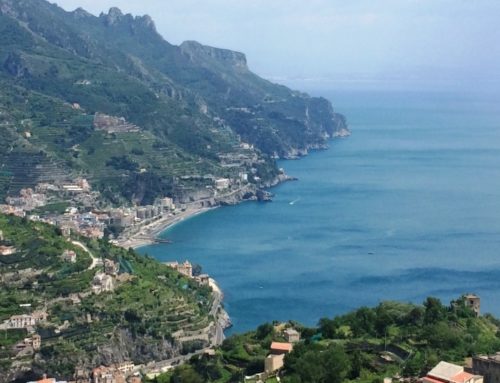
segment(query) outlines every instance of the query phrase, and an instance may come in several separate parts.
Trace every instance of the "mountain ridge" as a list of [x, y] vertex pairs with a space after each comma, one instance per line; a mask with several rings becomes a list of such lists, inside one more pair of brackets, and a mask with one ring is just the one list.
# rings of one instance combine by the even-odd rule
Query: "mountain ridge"
[[[0, 40], [0, 87], [21, 89], [24, 98], [9, 96], [0, 107], [4, 121], [1, 128], [12, 133], [16, 144], [0, 146], [4, 175], [0, 174], [0, 196], [11, 195], [18, 189], [9, 186], [18, 179], [10, 165], [13, 155], [32, 156], [27, 151], [43, 153], [61, 165], [65, 173], [86, 175], [95, 189], [107, 194], [115, 193], [122, 202], [131, 201], [141, 204], [163, 195], [173, 196], [179, 179], [188, 174], [210, 174], [216, 177], [236, 179], [240, 173], [255, 174], [250, 179], [257, 189], [273, 182], [279, 173], [274, 159], [305, 155], [310, 148], [326, 148], [328, 139], [348, 132], [345, 118], [335, 112], [327, 100], [308, 96], [262, 79], [250, 71], [244, 54], [187, 41], [178, 46], [172, 45], [159, 34], [151, 17], [124, 14], [117, 8], [111, 8], [109, 12], [94, 16], [81, 8], [68, 12], [44, 0], [0, 0], [0, 16], [4, 33]], [[121, 118], [141, 128], [138, 133], [101, 137], [89, 123], [76, 127], [56, 113], [32, 104], [32, 100], [40, 97], [64, 110], [65, 105], [73, 106], [72, 118], [90, 122], [96, 112]], [[124, 193], [124, 184], [142, 190], [136, 181], [146, 176], [137, 173], [144, 168], [148, 181], [152, 183], [151, 194], [145, 199]], [[138, 165], [128, 169], [113, 169], [106, 165], [112, 156], [122, 155]], [[244, 142], [254, 146], [246, 154], [247, 160], [238, 162], [233, 170], [224, 165], [222, 157], [243, 158], [239, 148]], [[98, 162], [90, 155], [92, 142], [101, 142], [116, 149], [99, 153], [104, 158]], [[146, 155], [138, 156], [125, 139], [145, 147]], [[23, 124], [32, 130], [36, 140], [24, 137], [27, 130]]]

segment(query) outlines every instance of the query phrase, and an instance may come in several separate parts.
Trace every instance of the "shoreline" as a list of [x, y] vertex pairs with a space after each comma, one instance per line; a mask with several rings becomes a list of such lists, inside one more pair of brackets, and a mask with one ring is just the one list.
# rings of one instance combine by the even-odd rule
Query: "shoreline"
[[[157, 243], [156, 240], [159, 234], [168, 229], [185, 220], [214, 209], [221, 207], [222, 205], [218, 204], [210, 207], [189, 207], [184, 211], [179, 212], [174, 215], [171, 213], [168, 215], [145, 225], [139, 229], [136, 233], [124, 233], [115, 243], [116, 245], [127, 249], [132, 248], [135, 250], [139, 248]], [[277, 177], [266, 185], [261, 190], [271, 189], [285, 182], [298, 180], [283, 173], [283, 175]], [[348, 137], [351, 133], [348, 129], [342, 129], [341, 133], [331, 137], [328, 141], [332, 141], [336, 139]], [[329, 148], [328, 143], [323, 147], [309, 147], [308, 150], [325, 150]], [[307, 150], [303, 155], [295, 157], [285, 157], [284, 160], [297, 159], [309, 155]], [[237, 204], [246, 201], [240, 199]]]
[[131, 234], [125, 233], [124, 238], [118, 239], [116, 245], [127, 249], [130, 248], [136, 249], [156, 243], [156, 237], [164, 231], [186, 220], [214, 209], [220, 206], [216, 206], [214, 207], [196, 207], [188, 208], [184, 211], [179, 212], [175, 214], [170, 213], [170, 214], [157, 220], [143, 226], [135, 233]]
[[[216, 209], [222, 206], [221, 201], [217, 204], [210, 207], [204, 207], [196, 206], [196, 202], [191, 203], [195, 206], [188, 207], [184, 210], [175, 214], [171, 213], [166, 216], [137, 228], [131, 228], [139, 231], [132, 233], [125, 231], [115, 243], [116, 245], [127, 249], [130, 248], [136, 249], [157, 243], [156, 240], [159, 234], [168, 229], [183, 221], [211, 210]], [[269, 193], [265, 191], [287, 181], [296, 180], [296, 178], [283, 175], [277, 177], [266, 185], [263, 189], [258, 189], [265, 193]], [[246, 200], [241, 198], [227, 202], [225, 203], [232, 205], [251, 200], [260, 200], [255, 194], [254, 198]], [[240, 193], [245, 190], [238, 190], [225, 197], [229, 197], [233, 198], [236, 192]]]

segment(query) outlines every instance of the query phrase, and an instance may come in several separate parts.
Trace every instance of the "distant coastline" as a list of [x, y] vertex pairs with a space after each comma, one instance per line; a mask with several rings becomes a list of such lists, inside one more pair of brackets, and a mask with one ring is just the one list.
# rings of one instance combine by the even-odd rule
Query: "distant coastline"
[[[219, 200], [217, 204], [207, 207], [200, 206], [199, 201], [191, 202], [184, 210], [171, 213], [139, 228], [132, 228], [132, 230], [137, 229], [137, 232], [125, 231], [115, 243], [117, 245], [124, 248], [131, 248], [136, 249], [150, 245], [155, 244], [159, 234], [181, 222], [198, 215], [217, 208], [224, 205], [232, 205], [247, 201], [255, 201], [260, 200], [265, 201], [270, 200], [271, 193], [261, 190], [254, 191], [253, 196], [245, 200], [243, 196], [249, 189], [241, 189]], [[296, 180], [296, 178], [287, 176], [286, 173], [278, 176], [271, 182], [265, 185], [265, 190], [287, 181]]]
[[[179, 212], [171, 213], [155, 221], [141, 227], [137, 232], [131, 233], [124, 233], [121, 238], [116, 241], [116, 245], [125, 248], [131, 248], [136, 249], [157, 243], [158, 236], [163, 232], [181, 222], [224, 205], [219, 204], [209, 207], [200, 207], [196, 202], [192, 202], [193, 206], [189, 206], [184, 210]], [[289, 176], [283, 173], [270, 182], [266, 184], [263, 190], [269, 189], [288, 181], [295, 181], [297, 178]], [[308, 155], [310, 151], [321, 150], [326, 150], [330, 147], [327, 145], [317, 147], [311, 146], [298, 156], [291, 156], [283, 159], [289, 160], [302, 158]], [[341, 138], [347, 138], [350, 134], [350, 130], [343, 129], [338, 133], [329, 139], [334, 140]], [[238, 204], [242, 202], [260, 200], [259, 198], [255, 197], [248, 200], [240, 199], [226, 201], [227, 204]], [[271, 193], [264, 192], [271, 196]]]

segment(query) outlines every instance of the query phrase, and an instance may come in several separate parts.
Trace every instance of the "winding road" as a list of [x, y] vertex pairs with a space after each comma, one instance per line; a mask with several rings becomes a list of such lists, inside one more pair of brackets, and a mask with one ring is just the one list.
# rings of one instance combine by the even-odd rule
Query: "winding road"
[[92, 261], [91, 265], [88, 268], [88, 270], [91, 270], [95, 268], [99, 265], [103, 263], [102, 262], [99, 258], [95, 257], [85, 245], [80, 242], [76, 241], [71, 241], [72, 244], [82, 249], [91, 257]]

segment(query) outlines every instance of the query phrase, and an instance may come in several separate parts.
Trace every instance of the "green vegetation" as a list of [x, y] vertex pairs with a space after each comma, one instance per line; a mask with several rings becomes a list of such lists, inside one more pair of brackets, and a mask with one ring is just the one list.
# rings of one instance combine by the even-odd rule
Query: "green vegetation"
[[[202, 348], [207, 345], [203, 343], [178, 344], [171, 335], [178, 330], [195, 331], [206, 328], [212, 319], [209, 315], [212, 302], [211, 288], [202, 286], [150, 258], [111, 245], [104, 241], [90, 240], [78, 237], [64, 238], [56, 227], [11, 216], [0, 215], [0, 228], [4, 238], [1, 244], [13, 246], [18, 250], [14, 255], [0, 256], [0, 324], [14, 315], [45, 311], [48, 316], [47, 320], [38, 324], [35, 329], [42, 337], [42, 347], [36, 357], [30, 356], [23, 361], [36, 372], [71, 378], [76, 366], [85, 363], [99, 363], [102, 350], [113, 350], [127, 353], [134, 361], [140, 363], [155, 359], [165, 359], [173, 355], [176, 347]], [[77, 241], [84, 245], [94, 257], [114, 262], [119, 271], [113, 278], [114, 291], [93, 294], [91, 288], [95, 274], [104, 270], [103, 265], [91, 269], [91, 255], [71, 242]], [[26, 330], [0, 330], [0, 363], [7, 365], [16, 354], [13, 347], [27, 336]], [[76, 263], [63, 260], [61, 256], [66, 249], [76, 252]]]
[[[286, 324], [300, 330], [303, 340], [294, 346], [293, 351], [285, 357], [285, 365], [280, 374], [281, 381], [286, 383], [349, 382], [373, 383], [398, 374], [407, 377], [420, 376], [430, 370], [441, 360], [463, 364], [465, 358], [476, 354], [497, 352], [500, 347], [498, 328], [499, 321], [490, 316], [476, 317], [474, 312], [465, 305], [465, 301], [461, 298], [446, 306], [435, 298], [427, 298], [423, 305], [404, 304], [395, 302], [384, 302], [374, 308], [363, 307], [353, 312], [332, 319], [324, 318], [320, 320], [317, 328], [307, 328], [295, 323]], [[189, 382], [181, 379], [186, 372], [204, 382], [235, 382], [264, 370], [264, 361], [272, 341], [283, 341], [283, 325], [263, 324], [253, 332], [235, 335], [227, 339], [214, 356], [193, 357], [189, 364], [174, 372], [157, 378], [156, 383]]]
[[[0, 0], [0, 135], [0, 198], [43, 180], [55, 181], [79, 175], [89, 179], [93, 187], [101, 192], [106, 201], [118, 204], [133, 200], [139, 203], [150, 203], [155, 197], [175, 194], [178, 187], [192, 187], [178, 182], [179, 177], [190, 175], [210, 175], [222, 177], [236, 177], [242, 171], [248, 174], [253, 167], [261, 179], [269, 181], [278, 174], [272, 155], [284, 156], [309, 147], [325, 145], [326, 138], [346, 126], [343, 117], [334, 113], [329, 101], [298, 93], [259, 78], [247, 68], [245, 57], [239, 53], [207, 47], [191, 41], [178, 46], [169, 45], [156, 31], [150, 18], [122, 15], [118, 10], [96, 17], [81, 11], [67, 12], [43, 0]], [[96, 112], [122, 118], [140, 128], [138, 132], [108, 132], [94, 128], [93, 121]], [[242, 154], [239, 148], [240, 140], [257, 145], [235, 169], [223, 166], [220, 155], [231, 155], [235, 158]]]

